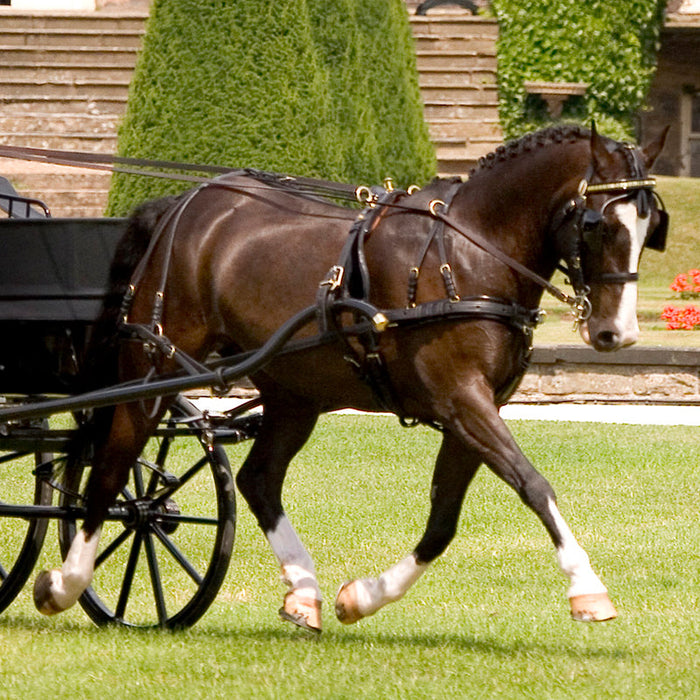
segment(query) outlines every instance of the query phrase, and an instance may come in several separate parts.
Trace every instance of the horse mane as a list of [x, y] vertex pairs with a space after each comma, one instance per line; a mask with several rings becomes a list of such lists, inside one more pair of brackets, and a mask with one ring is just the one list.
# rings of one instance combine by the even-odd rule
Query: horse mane
[[476, 166], [470, 171], [470, 177], [484, 170], [488, 170], [503, 162], [511, 160], [545, 146], [567, 142], [573, 142], [583, 139], [589, 139], [591, 131], [581, 126], [573, 124], [560, 124], [529, 133], [517, 139], [511, 140], [500, 146], [494, 151], [480, 158]]

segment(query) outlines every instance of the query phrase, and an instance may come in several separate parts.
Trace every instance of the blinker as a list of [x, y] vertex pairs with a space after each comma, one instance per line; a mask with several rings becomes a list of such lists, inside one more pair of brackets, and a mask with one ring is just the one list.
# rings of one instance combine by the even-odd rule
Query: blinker
[[602, 245], [604, 222], [601, 213], [590, 208], [585, 208], [582, 213], [580, 225], [582, 239], [591, 252], [600, 252]]
[[645, 243], [645, 247], [661, 252], [665, 252], [669, 221], [669, 214], [663, 209], [658, 209], [659, 221], [657, 225], [649, 235]]

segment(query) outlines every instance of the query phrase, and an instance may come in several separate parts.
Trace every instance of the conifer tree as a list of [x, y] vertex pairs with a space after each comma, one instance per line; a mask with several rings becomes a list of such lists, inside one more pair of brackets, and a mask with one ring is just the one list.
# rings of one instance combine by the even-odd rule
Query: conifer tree
[[[402, 0], [154, 0], [142, 50], [131, 85], [127, 112], [119, 132], [119, 153], [124, 156], [265, 169], [280, 172], [371, 184], [390, 174], [401, 184], [423, 183], [435, 173], [435, 158], [422, 113], [410, 27]], [[143, 200], [185, 188], [184, 184], [130, 175], [115, 175], [110, 193], [109, 214], [122, 215]]]

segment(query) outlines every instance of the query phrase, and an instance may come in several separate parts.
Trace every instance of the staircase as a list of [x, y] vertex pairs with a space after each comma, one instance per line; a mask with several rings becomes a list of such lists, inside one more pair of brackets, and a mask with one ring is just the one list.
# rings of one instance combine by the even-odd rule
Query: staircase
[[[0, 8], [0, 144], [109, 153], [116, 151], [116, 128], [126, 105], [128, 88], [148, 16], [143, 12], [29, 13]], [[458, 8], [432, 10], [426, 18], [413, 14], [417, 1], [407, 0], [415, 39], [420, 82], [430, 134], [436, 146], [440, 175], [466, 175], [479, 157], [494, 149], [501, 141], [498, 114], [495, 43], [497, 28], [496, 20], [474, 17]], [[0, 174], [10, 178], [20, 191], [48, 202], [54, 216], [101, 216], [105, 207], [110, 177], [108, 173], [0, 158]]]
[[428, 16], [418, 17], [411, 14], [411, 23], [416, 45], [417, 64], [425, 117], [436, 149], [439, 175], [466, 175], [480, 157], [493, 150], [503, 141], [499, 123], [496, 75], [497, 62], [495, 44], [499, 27], [493, 18], [472, 17], [469, 13], [434, 9]]
[[[108, 153], [115, 152], [117, 125], [125, 109], [129, 84], [144, 31], [146, 15], [142, 13], [23, 13], [0, 9], [0, 144]], [[111, 175], [97, 171], [0, 159], [0, 174], [9, 177], [20, 191], [44, 200], [50, 207], [54, 216], [102, 216]]]

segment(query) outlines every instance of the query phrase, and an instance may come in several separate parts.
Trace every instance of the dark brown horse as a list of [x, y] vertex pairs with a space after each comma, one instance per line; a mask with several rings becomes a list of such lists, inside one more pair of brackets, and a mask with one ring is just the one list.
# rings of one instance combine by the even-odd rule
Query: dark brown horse
[[[404, 420], [418, 420], [441, 428], [443, 436], [430, 491], [431, 508], [425, 533], [413, 552], [376, 578], [357, 580], [342, 586], [335, 605], [341, 622], [353, 622], [400, 598], [453, 539], [465, 490], [482, 462], [512, 487], [542, 521], [556, 548], [559, 565], [570, 581], [568, 595], [575, 620], [604, 620], [617, 615], [605, 588], [559, 512], [552, 489], [521, 452], [498, 413], [525, 371], [540, 295], [562, 259], [575, 290], [574, 306], [584, 339], [598, 350], [609, 351], [636, 342], [636, 270], [644, 245], [661, 248], [665, 212], [659, 210], [647, 172], [662, 147], [665, 135], [640, 150], [577, 127], [565, 126], [534, 133], [509, 144], [483, 160], [466, 184], [442, 179], [413, 194], [390, 192], [362, 213], [297, 193], [287, 180], [269, 184], [252, 175], [233, 173], [178, 198], [147, 204], [134, 217], [127, 240], [138, 251], [128, 270], [140, 259], [129, 304], [122, 307], [129, 324], [143, 324], [168, 340], [164, 351], [154, 353], [153, 343], [125, 342], [118, 346], [120, 376], [124, 380], [178, 368], [168, 343], [198, 362], [215, 350], [226, 353], [259, 348], [293, 313], [316, 304], [318, 322], [302, 331], [302, 337], [323, 333], [326, 340], [275, 358], [252, 376], [264, 406], [261, 429], [237, 478], [238, 486], [268, 539], [289, 587], [281, 614], [299, 626], [321, 630], [321, 596], [312, 561], [284, 513], [281, 493], [288, 463], [310, 436], [320, 413], [349, 406], [368, 411], [391, 409]], [[91, 581], [102, 521], [165, 406], [150, 415], [142, 403], [122, 404], [104, 414], [106, 430], [96, 441], [84, 526], [74, 540], [62, 568], [40, 574], [35, 591], [39, 609], [50, 614], [70, 607]], [[116, 327], [116, 315], [107, 313], [103, 325]], [[333, 303], [345, 300], [356, 313]], [[364, 307], [384, 313], [360, 313]]]

